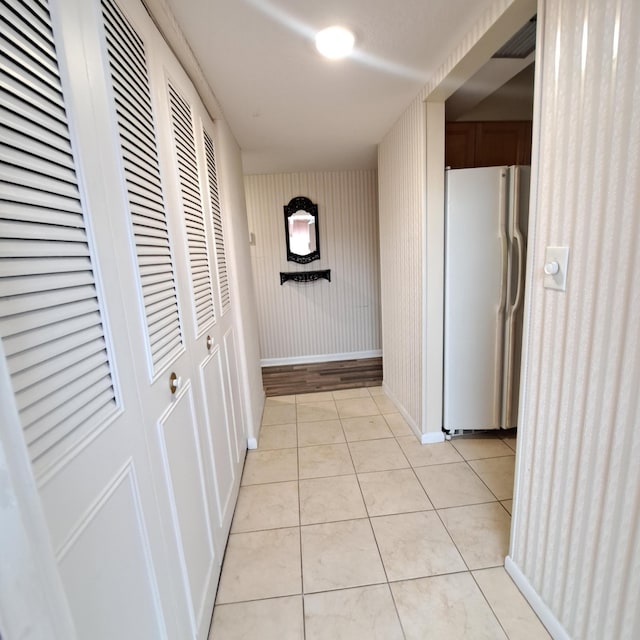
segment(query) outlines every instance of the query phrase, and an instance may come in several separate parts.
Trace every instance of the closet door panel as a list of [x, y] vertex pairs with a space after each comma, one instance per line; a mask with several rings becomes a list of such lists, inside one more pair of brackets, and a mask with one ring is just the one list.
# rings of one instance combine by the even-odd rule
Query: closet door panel
[[235, 443], [231, 437], [232, 432], [229, 406], [225, 398], [223, 359], [219, 346], [216, 346], [211, 354], [200, 366], [200, 378], [205, 414], [208, 426], [208, 440], [210, 444], [210, 467], [213, 474], [217, 522], [217, 541], [220, 548], [224, 549], [235, 506], [237, 480], [235, 453]]
[[177, 537], [184, 574], [184, 581], [188, 587], [188, 596], [194, 618], [194, 627], [200, 634], [207, 630], [211, 615], [211, 604], [214, 596], [219, 565], [213, 542], [212, 521], [204, 479], [199, 427], [195, 413], [192, 389], [188, 384], [157, 423], [160, 434], [163, 470], [170, 496], [174, 530]]
[[228, 389], [229, 403], [231, 408], [236, 461], [241, 464], [244, 459], [246, 449], [247, 435], [244, 427], [245, 423], [241, 402], [240, 394], [239, 369], [236, 350], [235, 329], [231, 326], [227, 331], [224, 336], [226, 375], [228, 382]]
[[[151, 556], [149, 551], [134, 466], [128, 463], [118, 474], [111, 479], [89, 505], [87, 512], [77, 523], [58, 555], [61, 577], [71, 597], [70, 603], [78, 638], [159, 638], [165, 636]], [[92, 585], [88, 588], [88, 572], [90, 568]], [[123, 576], [127, 576], [126, 585], [123, 585]]]

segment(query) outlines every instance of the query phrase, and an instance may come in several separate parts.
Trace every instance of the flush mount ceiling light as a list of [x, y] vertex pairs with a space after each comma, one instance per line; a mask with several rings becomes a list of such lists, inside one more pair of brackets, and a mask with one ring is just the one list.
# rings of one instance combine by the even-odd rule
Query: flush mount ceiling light
[[354, 42], [354, 34], [343, 27], [333, 26], [320, 31], [316, 36], [315, 41], [317, 50], [324, 56], [331, 59], [337, 59], [345, 57], [350, 53], [353, 48]]

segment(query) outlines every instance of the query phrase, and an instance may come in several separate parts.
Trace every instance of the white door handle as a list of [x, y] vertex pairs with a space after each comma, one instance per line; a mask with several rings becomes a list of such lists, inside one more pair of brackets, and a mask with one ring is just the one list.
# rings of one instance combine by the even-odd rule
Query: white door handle
[[172, 394], [175, 394], [178, 389], [180, 388], [181, 384], [181, 377], [179, 377], [174, 373], [176, 372], [172, 372], [170, 376], [169, 387]]

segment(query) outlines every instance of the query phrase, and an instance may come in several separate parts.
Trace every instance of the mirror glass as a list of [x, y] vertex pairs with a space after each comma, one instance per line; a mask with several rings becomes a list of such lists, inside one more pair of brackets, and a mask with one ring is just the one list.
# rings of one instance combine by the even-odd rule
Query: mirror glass
[[298, 197], [293, 199], [284, 207], [285, 221], [285, 230], [287, 249], [287, 260], [302, 263], [307, 263], [320, 258], [317, 205], [313, 204], [308, 198]]

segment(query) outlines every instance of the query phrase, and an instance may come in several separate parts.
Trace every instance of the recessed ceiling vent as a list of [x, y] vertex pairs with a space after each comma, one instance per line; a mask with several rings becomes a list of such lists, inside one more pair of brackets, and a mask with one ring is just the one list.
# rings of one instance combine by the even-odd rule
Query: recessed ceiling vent
[[531, 20], [526, 23], [519, 31], [492, 56], [493, 58], [524, 59], [535, 50], [536, 36], [536, 28], [537, 16], [534, 16]]

